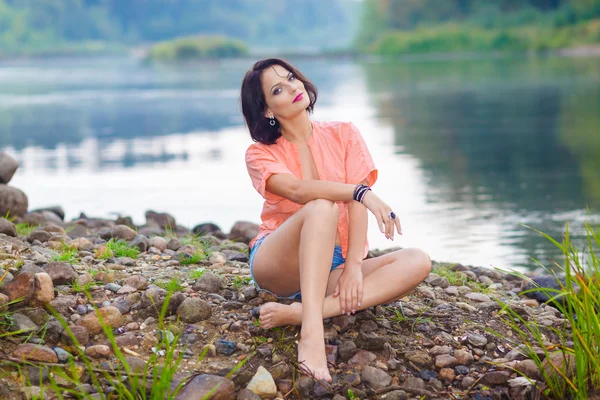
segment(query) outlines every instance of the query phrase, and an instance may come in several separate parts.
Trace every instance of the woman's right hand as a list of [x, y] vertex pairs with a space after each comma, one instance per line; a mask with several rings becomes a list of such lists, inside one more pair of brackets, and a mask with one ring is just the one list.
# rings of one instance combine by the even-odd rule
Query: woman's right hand
[[375, 194], [371, 191], [367, 191], [362, 202], [373, 214], [376, 218], [381, 232], [384, 233], [387, 239], [393, 240], [394, 236], [394, 228], [396, 228], [398, 234], [402, 234], [400, 222], [398, 215], [393, 221], [390, 217], [390, 212], [393, 210]]

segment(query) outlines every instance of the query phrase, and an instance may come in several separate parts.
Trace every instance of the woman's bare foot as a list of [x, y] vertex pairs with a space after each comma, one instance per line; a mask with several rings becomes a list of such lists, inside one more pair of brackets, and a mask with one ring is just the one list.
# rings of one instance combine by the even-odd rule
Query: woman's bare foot
[[324, 340], [315, 340], [308, 338], [301, 338], [298, 345], [298, 360], [301, 371], [306, 374], [316, 379], [331, 382], [332, 378], [327, 367], [327, 362], [325, 352]]
[[265, 329], [268, 329], [280, 326], [289, 325], [300, 325], [302, 320], [302, 304], [297, 302], [288, 305], [272, 302], [264, 304], [260, 308], [260, 326]]

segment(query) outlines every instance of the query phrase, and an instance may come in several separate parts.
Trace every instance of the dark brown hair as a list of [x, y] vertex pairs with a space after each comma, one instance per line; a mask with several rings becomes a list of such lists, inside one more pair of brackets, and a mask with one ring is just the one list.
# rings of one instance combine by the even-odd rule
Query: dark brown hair
[[264, 70], [274, 65], [278, 65], [293, 73], [294, 77], [303, 83], [310, 100], [310, 105], [305, 109], [311, 114], [317, 99], [317, 87], [311, 82], [301, 73], [287, 62], [281, 59], [273, 58], [257, 61], [245, 75], [241, 87], [241, 101], [242, 111], [251, 136], [254, 141], [266, 144], [274, 144], [281, 135], [280, 124], [275, 118], [275, 126], [270, 126], [270, 119], [265, 117], [266, 101], [262, 86], [262, 74]]

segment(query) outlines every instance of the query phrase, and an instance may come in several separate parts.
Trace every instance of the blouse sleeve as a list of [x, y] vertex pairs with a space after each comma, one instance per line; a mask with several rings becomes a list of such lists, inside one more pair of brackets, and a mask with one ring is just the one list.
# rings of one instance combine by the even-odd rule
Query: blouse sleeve
[[377, 179], [378, 175], [378, 171], [375, 166], [372, 158], [365, 142], [356, 126], [350, 122], [346, 148], [345, 166], [346, 170], [346, 183], [353, 184], [361, 183], [363, 180], [367, 180], [369, 186], [373, 186]]
[[253, 185], [256, 190], [260, 193], [263, 198], [266, 198], [266, 182], [271, 175], [282, 173], [292, 174], [289, 170], [286, 165], [276, 159], [272, 154], [252, 146], [250, 146], [246, 152], [245, 158], [247, 169]]

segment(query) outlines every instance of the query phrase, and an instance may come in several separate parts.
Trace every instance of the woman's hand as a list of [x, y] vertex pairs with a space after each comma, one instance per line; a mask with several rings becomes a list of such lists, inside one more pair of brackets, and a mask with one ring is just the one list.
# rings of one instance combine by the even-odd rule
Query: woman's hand
[[350, 313], [354, 314], [362, 302], [363, 296], [363, 277], [360, 265], [356, 266], [350, 266], [346, 265], [342, 273], [339, 278], [334, 292], [333, 297], [339, 296], [340, 302], [341, 313], [344, 314], [350, 315]]
[[376, 218], [381, 232], [385, 234], [386, 238], [392, 240], [394, 239], [394, 228], [396, 228], [398, 234], [402, 234], [400, 222], [397, 214], [395, 219], [391, 219], [390, 216], [391, 208], [376, 195], [371, 191], [367, 191], [362, 202], [373, 214]]

